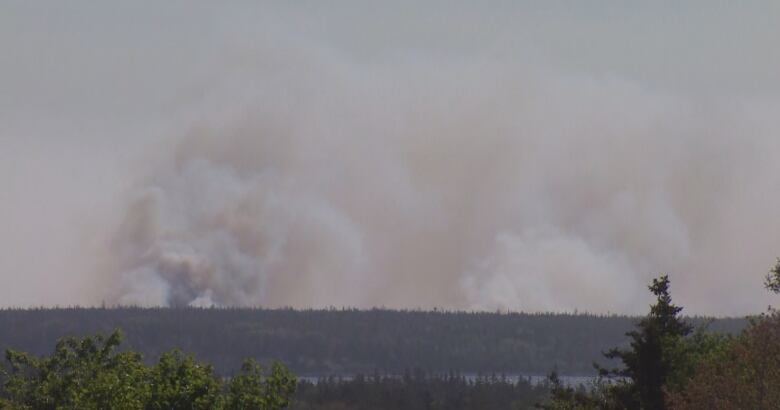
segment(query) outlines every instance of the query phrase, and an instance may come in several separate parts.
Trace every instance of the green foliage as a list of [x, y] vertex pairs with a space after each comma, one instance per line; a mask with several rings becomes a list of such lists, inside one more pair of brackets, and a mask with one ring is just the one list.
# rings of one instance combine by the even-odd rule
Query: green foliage
[[181, 409], [209, 409], [221, 407], [221, 382], [214, 374], [212, 366], [199, 363], [191, 356], [186, 356], [177, 350], [163, 354], [158, 363], [151, 371], [149, 379], [151, 387], [151, 398], [147, 407], [150, 410]]
[[694, 375], [702, 363], [720, 361], [726, 356], [728, 348], [733, 338], [731, 335], [715, 334], [706, 332], [706, 327], [702, 326], [690, 337], [680, 339], [674, 344], [667, 347], [667, 354], [670, 360], [674, 365], [666, 380], [664, 388], [665, 392], [674, 392], [683, 390]]
[[681, 359], [680, 355], [686, 353], [683, 338], [691, 333], [693, 327], [681, 319], [679, 315], [683, 308], [673, 304], [669, 290], [669, 277], [665, 275], [653, 280], [649, 288], [656, 297], [656, 303], [651, 306], [649, 314], [637, 324], [637, 329], [626, 334], [631, 340], [629, 349], [613, 348], [604, 355], [608, 358], [617, 358], [623, 363], [623, 369], [600, 369], [600, 375], [607, 377], [625, 378], [628, 382], [623, 389], [619, 389], [620, 400], [625, 408], [665, 409], [663, 388], [669, 377], [679, 372], [679, 366], [686, 361]]
[[333, 377], [319, 379], [316, 383], [304, 381], [300, 384], [296, 399], [292, 406], [292, 410], [367, 410], [512, 410], [533, 409], [535, 404], [548, 394], [548, 386], [531, 384], [528, 380], [522, 379], [514, 381], [494, 375], [468, 378], [454, 373], [433, 375], [418, 371], [405, 371], [402, 376], [396, 375], [375, 375], [367, 376], [359, 375], [351, 379], [341, 379]]
[[703, 357], [690, 379], [682, 389], [670, 392], [669, 399], [674, 409], [780, 409], [780, 331], [780, 313], [773, 311], [767, 315], [763, 315], [753, 321], [750, 327], [737, 337], [730, 339], [713, 355]]
[[540, 403], [536, 407], [547, 410], [590, 410], [617, 409], [621, 408], [615, 397], [615, 392], [619, 387], [622, 382], [612, 382], [600, 378], [595, 381], [592, 386], [585, 386], [581, 385], [576, 387], [564, 385], [555, 371], [548, 376], [548, 383], [550, 390], [550, 400], [546, 403]]
[[82, 338], [64, 338], [58, 342], [52, 355], [41, 357], [13, 350], [6, 350], [7, 365], [0, 394], [0, 408], [19, 409], [142, 409], [146, 410], [181, 409], [281, 409], [288, 406], [297, 381], [281, 364], [274, 363], [271, 376], [265, 377], [257, 364], [249, 361], [242, 374], [226, 384], [214, 372], [212, 366], [203, 364], [177, 350], [162, 355], [156, 365], [149, 367], [144, 364], [140, 354], [132, 351], [117, 352], [117, 347], [121, 344], [122, 335], [118, 330], [107, 336], [99, 335]]
[[776, 263], [774, 267], [770, 271], [767, 275], [765, 279], [765, 287], [772, 292], [780, 294], [780, 258], [778, 258]]
[[296, 379], [284, 366], [277, 362], [273, 363], [270, 375], [264, 377], [262, 367], [250, 358], [242, 366], [241, 373], [230, 380], [228, 402], [228, 409], [248, 409], [285, 408], [290, 405], [290, 398], [295, 391]]
[[656, 297], [656, 302], [650, 308], [649, 314], [637, 323], [636, 329], [627, 333], [631, 343], [628, 349], [613, 348], [604, 354], [608, 359], [619, 359], [623, 367], [608, 369], [598, 366], [600, 378], [591, 391], [576, 391], [569, 387], [562, 386], [553, 379], [551, 402], [544, 408], [553, 409], [642, 409], [656, 410], [666, 409], [665, 390], [669, 388], [682, 388], [690, 377], [698, 361], [717, 356], [722, 349], [722, 338], [708, 335], [701, 328], [693, 337], [688, 337], [692, 331], [692, 326], [680, 317], [682, 308], [673, 304], [669, 289], [670, 282], [667, 275], [654, 279], [649, 289]]
[[8, 350], [6, 356], [10, 371], [4, 385], [5, 395], [15, 408], [45, 409], [85, 409], [116, 408], [141, 409], [148, 398], [147, 371], [138, 354], [133, 352], [116, 353], [115, 349], [121, 342], [121, 333], [117, 331], [106, 337], [99, 335], [82, 339], [64, 338], [57, 343], [54, 353], [50, 356], [39, 358], [23, 352]]
[[[637, 324], [637, 330], [627, 333], [631, 340], [630, 349], [613, 349], [606, 353], [606, 357], [621, 359], [624, 368], [610, 370], [599, 368], [601, 376], [616, 378], [611, 382], [601, 379], [591, 391], [576, 390], [562, 385], [551, 375], [551, 399], [542, 407], [548, 409], [749, 409], [780, 409], [780, 312], [770, 309], [769, 313], [752, 319], [749, 327], [736, 337], [707, 333], [702, 326], [691, 336], [691, 326], [680, 319], [681, 308], [672, 304], [667, 276], [654, 280], [650, 289], [657, 298], [656, 304], [651, 307], [649, 315]], [[765, 285], [771, 292], [780, 293], [780, 257], [766, 278]]]

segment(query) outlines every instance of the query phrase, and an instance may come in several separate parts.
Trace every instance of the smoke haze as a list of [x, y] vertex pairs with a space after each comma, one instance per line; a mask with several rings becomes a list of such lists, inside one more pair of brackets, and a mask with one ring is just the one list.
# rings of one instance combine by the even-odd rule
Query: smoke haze
[[10, 92], [3, 98], [0, 217], [6, 227], [0, 235], [0, 277], [10, 285], [0, 290], [3, 305], [79, 304], [331, 306], [643, 312], [648, 302], [646, 283], [661, 272], [671, 273], [674, 297], [692, 313], [741, 314], [762, 310], [772, 300], [761, 288], [762, 275], [780, 252], [780, 54], [775, 46], [777, 7], [757, 3], [743, 6], [631, 8], [610, 3], [584, 10], [553, 4], [545, 8], [498, 3], [484, 9], [457, 3], [369, 7], [355, 2], [327, 8], [314, 3], [216, 6], [143, 3], [118, 11], [87, 4], [43, 10], [19, 2], [1, 17], [4, 72], [0, 84]]

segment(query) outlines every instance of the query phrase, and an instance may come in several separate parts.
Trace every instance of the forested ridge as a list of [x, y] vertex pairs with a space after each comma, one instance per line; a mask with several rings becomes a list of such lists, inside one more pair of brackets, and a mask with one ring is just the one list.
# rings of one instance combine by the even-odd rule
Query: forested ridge
[[[577, 314], [460, 312], [374, 309], [370, 310], [342, 309], [310, 310], [230, 308], [123, 308], [0, 309], [0, 349], [13, 348], [37, 354], [50, 353], [56, 340], [66, 336], [81, 336], [121, 329], [125, 335], [125, 348], [137, 351], [150, 363], [168, 350], [178, 348], [214, 365], [216, 372], [227, 375], [239, 368], [243, 359], [250, 357], [262, 362], [280, 360], [298, 375], [354, 374], [379, 372], [400, 374], [409, 369], [420, 369], [432, 373], [461, 372], [468, 373], [547, 374], [552, 368], [565, 375], [594, 375], [592, 363], [607, 349], [629, 343], [625, 333], [633, 327], [638, 318], [626, 316]], [[708, 329], [713, 332], [738, 333], [748, 322], [743, 319], [717, 319], [708, 324]], [[691, 318], [696, 327], [709, 321], [704, 318]]]
[[[283, 408], [348, 410], [369, 409], [517, 409], [578, 410], [780, 408], [780, 311], [771, 309], [748, 320], [687, 318], [672, 300], [668, 275], [660, 275], [647, 287], [657, 300], [641, 318], [581, 315], [518, 314], [373, 310], [154, 309], [102, 309], [4, 310], [1, 315], [9, 343], [0, 372], [0, 408], [17, 409], [237, 409], [278, 410]], [[461, 354], [495, 359], [503, 345], [524, 347], [525, 351], [546, 352], [554, 360], [546, 366], [552, 370], [545, 382], [534, 384], [525, 378], [514, 379], [494, 374], [468, 378], [457, 370], [439, 372], [420, 356], [426, 352], [452, 351], [437, 358], [459, 359]], [[361, 355], [343, 356], [350, 348], [369, 356], [419, 360], [413, 369], [393, 374], [393, 364], [380, 371], [378, 360], [371, 375], [358, 373], [350, 377], [298, 378], [282, 363], [274, 361], [264, 367], [256, 361], [275, 351], [274, 343], [297, 342], [275, 352], [295, 353], [289, 364], [331, 359], [333, 363], [360, 363]], [[579, 346], [603, 342], [595, 335], [627, 322], [630, 326], [622, 342], [601, 353], [609, 362], [593, 365], [599, 374], [586, 385], [572, 386], [558, 376], [560, 358], [576, 353], [565, 340]], [[14, 349], [13, 343], [40, 341], [50, 333], [92, 331], [89, 327], [130, 325], [147, 344], [120, 346], [124, 338], [121, 330], [93, 335], [61, 337], [50, 355]], [[143, 348], [161, 348], [148, 342], [152, 333], [184, 347], [146, 356]], [[239, 369], [216, 371], [214, 358], [229, 362], [249, 351], [247, 345], [267, 349], [248, 354]], [[766, 277], [765, 288], [780, 294], [780, 258]], [[318, 334], [328, 343], [312, 347], [305, 341]], [[197, 359], [192, 354], [197, 348], [216, 349]], [[324, 348], [325, 355], [312, 356], [316, 348]], [[551, 350], [539, 347], [558, 339]], [[372, 335], [390, 341], [379, 345]], [[455, 362], [450, 369], [468, 362]], [[584, 323], [591, 332], [581, 332]]]

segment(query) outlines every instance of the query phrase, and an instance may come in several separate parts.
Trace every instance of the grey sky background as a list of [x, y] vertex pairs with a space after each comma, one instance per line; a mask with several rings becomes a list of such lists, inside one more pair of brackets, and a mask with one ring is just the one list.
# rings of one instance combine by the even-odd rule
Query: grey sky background
[[5, 1], [0, 6], [0, 280], [0, 306], [23, 306], [113, 303], [199, 303], [313, 306], [333, 305], [643, 312], [649, 300], [643, 285], [660, 270], [672, 274], [675, 296], [690, 312], [737, 315], [760, 311], [775, 300], [761, 288], [761, 277], [780, 253], [780, 83], [780, 5], [776, 2], [513, 2], [190, 2]]

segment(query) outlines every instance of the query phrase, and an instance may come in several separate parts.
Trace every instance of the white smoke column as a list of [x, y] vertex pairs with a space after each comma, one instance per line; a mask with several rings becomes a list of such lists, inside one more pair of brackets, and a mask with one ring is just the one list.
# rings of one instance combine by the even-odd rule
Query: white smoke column
[[746, 301], [740, 298], [761, 285], [757, 282], [743, 287], [744, 267], [772, 261], [780, 230], [780, 167], [769, 154], [780, 150], [774, 130], [777, 107], [761, 104], [762, 114], [744, 102], [702, 101], [679, 95], [652, 91], [627, 81], [573, 76], [510, 59], [470, 61], [414, 56], [377, 65], [357, 62], [336, 53], [287, 44], [284, 52], [272, 46], [253, 45], [257, 60], [242, 58], [239, 70], [228, 71], [202, 116], [171, 155], [145, 178], [113, 243], [118, 302], [151, 305], [377, 306], [539, 310], [643, 311], [646, 282], [660, 272], [671, 272], [676, 289], [695, 307], [721, 292], [730, 292], [734, 299], [721, 299], [724, 311], [740, 310]]

